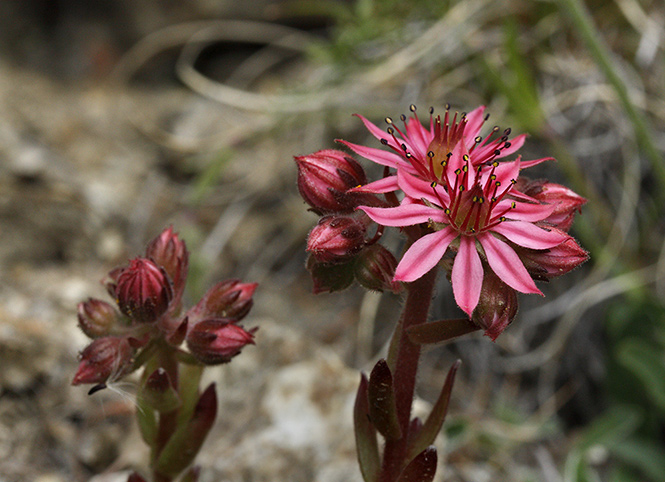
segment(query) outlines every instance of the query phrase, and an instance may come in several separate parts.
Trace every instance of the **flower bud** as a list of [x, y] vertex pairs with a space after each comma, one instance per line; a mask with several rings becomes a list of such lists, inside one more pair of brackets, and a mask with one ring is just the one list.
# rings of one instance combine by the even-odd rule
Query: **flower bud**
[[343, 261], [352, 257], [356, 254], [364, 247], [365, 243], [364, 237], [366, 230], [366, 225], [357, 218], [348, 216], [325, 216], [319, 220], [319, 222], [310, 232], [307, 244], [307, 251], [310, 251], [317, 260], [326, 263], [334, 263]]
[[518, 302], [516, 291], [501, 281], [497, 275], [491, 270], [485, 269], [479, 302], [472, 314], [472, 319], [476, 324], [485, 329], [485, 335], [489, 336], [493, 341], [497, 338], [514, 319], [518, 310]]
[[117, 278], [117, 284], [115, 288], [116, 299], [121, 312], [133, 320], [144, 323], [154, 322], [165, 313], [173, 296], [171, 283], [165, 271], [150, 260], [143, 258], [136, 258], [131, 260], [129, 266], [123, 270]]
[[106, 382], [110, 377], [119, 378], [128, 372], [131, 368], [133, 355], [134, 351], [126, 337], [104, 337], [96, 339], [81, 352], [80, 357], [80, 363], [71, 385], [102, 383]]
[[388, 290], [396, 293], [400, 291], [402, 287], [401, 283], [393, 281], [397, 261], [393, 254], [380, 244], [375, 244], [363, 249], [358, 256], [354, 265], [354, 272], [356, 280], [364, 287], [371, 290], [381, 291]]
[[552, 248], [543, 250], [536, 250], [519, 247], [517, 247], [516, 251], [523, 262], [527, 270], [532, 277], [537, 280], [546, 281], [550, 279], [567, 273], [588, 260], [589, 256], [588, 252], [581, 248], [573, 237], [569, 236], [564, 242]]
[[552, 204], [556, 206], [552, 214], [543, 221], [565, 232], [569, 230], [573, 222], [575, 213], [581, 211], [581, 207], [588, 201], [567, 187], [544, 180], [531, 180], [520, 177], [516, 186], [518, 190], [534, 198], [543, 203]]
[[312, 255], [310, 255], [305, 266], [310, 273], [313, 283], [313, 294], [319, 294], [325, 292], [332, 292], [341, 291], [351, 286], [354, 280], [354, 260], [333, 264], [324, 263], [319, 261]]
[[363, 169], [357, 162], [342, 151], [334, 150], [322, 150], [306, 156], [299, 156], [294, 158], [298, 168], [298, 188], [304, 200], [316, 211], [320, 214], [331, 213], [351, 213], [363, 196], [358, 193], [346, 193], [348, 189], [367, 183], [367, 179]]
[[112, 329], [118, 322], [119, 315], [114, 307], [108, 303], [97, 299], [90, 298], [85, 302], [79, 303], [77, 308], [78, 314], [79, 326], [86, 335], [91, 338], [97, 338], [108, 335]]
[[188, 348], [194, 356], [207, 365], [226, 363], [239, 354], [242, 348], [248, 344], [254, 344], [254, 330], [247, 331], [235, 324], [230, 319], [208, 319], [196, 323], [189, 331], [186, 338]]
[[224, 318], [239, 321], [247, 315], [253, 305], [253, 301], [252, 296], [259, 283], [242, 283], [236, 279], [229, 279], [221, 282], [212, 287], [204, 296], [199, 303], [188, 312], [190, 323], [194, 324], [202, 319], [215, 318]]
[[177, 233], [174, 233], [171, 225], [158, 236], [148, 244], [146, 251], [146, 257], [151, 259], [159, 266], [163, 267], [173, 284], [174, 299], [179, 301], [184, 290], [188, 267], [188, 252], [184, 241], [179, 238]]

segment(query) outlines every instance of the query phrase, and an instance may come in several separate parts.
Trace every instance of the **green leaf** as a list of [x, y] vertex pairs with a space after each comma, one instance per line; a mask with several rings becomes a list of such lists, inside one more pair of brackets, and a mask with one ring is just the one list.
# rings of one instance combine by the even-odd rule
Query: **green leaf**
[[409, 444], [407, 460], [410, 460], [433, 443], [436, 437], [440, 431], [446, 416], [452, 389], [456, 373], [462, 361], [457, 360], [450, 369], [440, 395], [427, 419], [413, 441]]
[[364, 482], [376, 482], [380, 467], [380, 462], [376, 430], [369, 418], [368, 380], [362, 373], [354, 407], [354, 430], [355, 434], [357, 455]]
[[612, 447], [625, 439], [636, 430], [642, 419], [642, 414], [636, 409], [628, 406], [616, 405], [607, 410], [604, 414], [597, 418], [585, 432], [575, 446], [581, 451], [585, 451], [596, 445], [602, 445], [608, 447]]
[[661, 445], [646, 440], [630, 439], [623, 442], [612, 447], [612, 453], [618, 458], [627, 464], [637, 468], [647, 476], [654, 482], [661, 482], [665, 480], [665, 451]]
[[617, 351], [617, 357], [620, 363], [630, 370], [643, 383], [646, 390], [653, 402], [661, 409], [665, 411], [665, 357], [663, 353], [663, 349], [652, 346], [645, 340], [641, 340], [633, 338], [625, 341], [621, 343]]
[[393, 440], [399, 439], [402, 435], [398, 420], [392, 374], [385, 359], [380, 359], [374, 367], [370, 376], [368, 388], [369, 410], [370, 419], [375, 427], [386, 439]]

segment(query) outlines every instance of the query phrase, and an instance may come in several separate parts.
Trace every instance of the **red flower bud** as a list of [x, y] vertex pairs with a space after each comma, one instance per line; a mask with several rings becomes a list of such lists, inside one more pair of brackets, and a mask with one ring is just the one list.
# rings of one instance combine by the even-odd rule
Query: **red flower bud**
[[366, 184], [367, 179], [363, 169], [357, 162], [342, 151], [334, 150], [322, 150], [306, 156], [294, 157], [298, 168], [298, 188], [304, 200], [316, 211], [321, 214], [330, 213], [351, 213], [358, 204], [358, 200], [368, 196], [357, 193], [345, 193], [348, 189]]
[[164, 269], [173, 283], [174, 299], [179, 301], [184, 290], [188, 267], [188, 252], [184, 241], [179, 238], [177, 233], [174, 233], [171, 225], [147, 245], [146, 257], [151, 259], [158, 265], [164, 268]]
[[253, 295], [258, 283], [242, 283], [236, 279], [229, 279], [221, 282], [212, 287], [204, 296], [199, 303], [188, 312], [188, 316], [190, 324], [194, 324], [200, 320], [214, 318], [224, 318], [239, 321], [247, 315], [253, 305]]
[[519, 247], [517, 247], [516, 251], [530, 274], [536, 280], [546, 281], [550, 279], [567, 273], [589, 259], [589, 253], [580, 247], [574, 238], [568, 237], [564, 242], [552, 248], [544, 250], [536, 250]]
[[115, 294], [120, 311], [133, 320], [145, 323], [153, 322], [166, 312], [173, 295], [171, 283], [165, 271], [150, 260], [143, 258], [136, 258], [130, 261], [129, 267], [125, 268], [117, 278], [117, 284], [115, 288]]
[[207, 319], [199, 322], [192, 327], [186, 337], [188, 348], [194, 356], [204, 363], [210, 365], [225, 363], [229, 362], [233, 357], [239, 354], [242, 348], [248, 344], [254, 344], [254, 330], [247, 331], [227, 319]]
[[79, 303], [77, 308], [78, 314], [79, 326], [86, 335], [91, 338], [96, 338], [108, 335], [119, 320], [119, 316], [115, 308], [108, 303], [100, 300], [91, 298], [84, 302]]
[[362, 250], [356, 260], [354, 267], [354, 272], [356, 280], [364, 287], [371, 290], [381, 291], [388, 290], [396, 293], [400, 291], [402, 287], [401, 283], [393, 281], [397, 261], [393, 254], [380, 244], [374, 244]]
[[96, 339], [81, 352], [80, 357], [80, 363], [71, 385], [101, 383], [106, 382], [110, 377], [119, 378], [131, 369], [133, 355], [134, 351], [126, 337], [104, 337]]
[[588, 201], [574, 192], [570, 189], [564, 186], [544, 180], [531, 180], [524, 178], [518, 178], [517, 189], [543, 203], [552, 204], [556, 206], [554, 212], [543, 221], [565, 232], [569, 230], [573, 222], [575, 213], [581, 211], [581, 207]]
[[317, 260], [326, 263], [334, 263], [344, 261], [358, 253], [365, 245], [364, 237], [366, 230], [366, 225], [357, 218], [348, 216], [327, 216], [320, 219], [319, 222], [310, 232], [307, 244], [307, 250], [310, 251]]
[[313, 283], [313, 294], [319, 294], [325, 292], [331, 292], [341, 291], [351, 286], [354, 280], [354, 260], [333, 264], [325, 263], [318, 261], [312, 254], [307, 258], [306, 267], [310, 273]]
[[485, 329], [485, 335], [489, 336], [493, 341], [497, 338], [514, 319], [518, 310], [518, 300], [515, 290], [502, 282], [496, 274], [491, 269], [485, 269], [479, 302], [472, 314], [472, 319], [476, 324]]

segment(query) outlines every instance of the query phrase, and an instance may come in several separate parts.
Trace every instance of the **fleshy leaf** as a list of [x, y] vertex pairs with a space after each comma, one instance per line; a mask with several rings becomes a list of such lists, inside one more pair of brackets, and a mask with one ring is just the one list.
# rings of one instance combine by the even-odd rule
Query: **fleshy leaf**
[[359, 464], [364, 482], [376, 482], [380, 467], [380, 462], [376, 430], [369, 418], [368, 380], [364, 374], [361, 374], [361, 378], [354, 406], [354, 428], [356, 443], [356, 447]]
[[392, 374], [385, 359], [380, 359], [373, 369], [370, 376], [368, 389], [369, 405], [369, 413], [371, 421], [376, 428], [386, 439], [393, 440], [399, 439], [402, 435], [398, 420]]
[[420, 344], [434, 344], [439, 343], [453, 339], [481, 329], [481, 328], [467, 318], [458, 318], [460, 319], [440, 320], [434, 321], [410, 327], [407, 331], [409, 338], [413, 343]]
[[430, 414], [424, 424], [418, 435], [409, 446], [407, 458], [410, 459], [420, 453], [433, 443], [436, 437], [440, 431], [446, 416], [456, 373], [462, 361], [457, 360], [452, 366], [448, 373], [447, 377], [441, 392]]
[[217, 406], [217, 400], [214, 384], [211, 384], [201, 395], [194, 409], [191, 419], [185, 424], [178, 427], [158, 456], [155, 466], [155, 472], [166, 477], [174, 478], [190, 465], [196, 456], [216, 418]]
[[396, 482], [432, 482], [436, 473], [437, 463], [437, 456], [436, 449], [432, 446], [430, 446], [417, 455], [406, 467], [402, 472]]

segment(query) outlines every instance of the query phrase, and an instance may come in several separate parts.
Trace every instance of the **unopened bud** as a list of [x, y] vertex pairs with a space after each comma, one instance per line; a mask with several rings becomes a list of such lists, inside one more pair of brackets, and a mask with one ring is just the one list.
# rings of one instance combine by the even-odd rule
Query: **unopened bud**
[[165, 271], [150, 260], [143, 258], [136, 258], [131, 260], [129, 266], [123, 270], [117, 278], [117, 284], [115, 288], [115, 294], [119, 308], [126, 316], [135, 321], [145, 323], [154, 322], [165, 313], [173, 296], [171, 283]]
[[102, 383], [106, 382], [110, 377], [119, 378], [130, 370], [134, 351], [126, 337], [104, 337], [96, 339], [81, 352], [79, 366], [71, 385]]
[[320, 219], [319, 222], [310, 232], [307, 244], [307, 250], [311, 252], [317, 260], [326, 263], [334, 263], [344, 261], [352, 257], [360, 251], [365, 246], [365, 240], [366, 226], [359, 218], [348, 216], [327, 216]]
[[221, 282], [212, 287], [204, 296], [199, 303], [188, 312], [188, 316], [191, 324], [194, 324], [200, 320], [214, 318], [224, 318], [239, 321], [247, 315], [253, 305], [253, 295], [259, 283], [242, 283], [236, 279], [229, 279]]
[[188, 265], [188, 252], [184, 241], [180, 239], [177, 233], [174, 233], [173, 228], [170, 226], [148, 244], [146, 251], [146, 257], [151, 259], [159, 266], [163, 267], [173, 284], [174, 299], [179, 300], [184, 290], [187, 275]]
[[497, 338], [514, 319], [518, 310], [518, 300], [515, 290], [502, 282], [494, 272], [488, 269], [485, 269], [479, 302], [472, 314], [472, 320], [478, 325], [485, 330], [485, 334], [493, 340]]
[[393, 254], [380, 244], [375, 244], [363, 249], [356, 259], [354, 266], [354, 272], [356, 280], [364, 287], [371, 290], [381, 291], [388, 290], [396, 293], [400, 291], [402, 286], [401, 283], [393, 281], [397, 261]]
[[322, 150], [306, 156], [300, 156], [294, 158], [298, 167], [298, 188], [304, 200], [316, 211], [320, 214], [333, 213], [352, 213], [362, 196], [357, 193], [346, 193], [349, 189], [366, 183], [367, 179], [363, 169], [357, 162], [342, 151], [334, 150]]
[[194, 356], [207, 365], [212, 365], [230, 362], [232, 358], [240, 353], [243, 347], [249, 344], [254, 344], [254, 330], [247, 331], [232, 322], [234, 320], [218, 319], [211, 319], [201, 321], [192, 326], [186, 337], [188, 348]]
[[306, 268], [310, 273], [313, 283], [313, 293], [318, 294], [326, 292], [334, 292], [343, 290], [351, 286], [354, 280], [354, 260], [350, 260], [346, 262], [332, 264], [320, 262], [311, 254], [306, 262]]
[[79, 303], [78, 308], [77, 306], [79, 326], [86, 335], [91, 338], [97, 338], [108, 335], [119, 320], [119, 316], [115, 308], [108, 303], [100, 300], [91, 298], [84, 302]]
[[573, 222], [575, 213], [581, 211], [581, 206], [585, 205], [587, 200], [570, 189], [564, 186], [544, 180], [531, 180], [520, 177], [516, 186], [518, 190], [536, 199], [541, 202], [554, 205], [555, 208], [552, 214], [543, 221], [565, 232], [569, 230]]
[[564, 242], [552, 248], [543, 250], [537, 250], [517, 247], [516, 251], [523, 262], [527, 270], [532, 277], [537, 280], [546, 281], [550, 279], [567, 273], [585, 262], [589, 259], [589, 253], [579, 246], [575, 239], [569, 236]]

